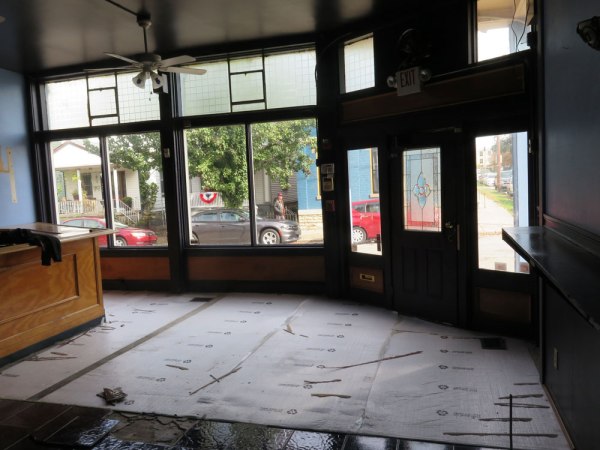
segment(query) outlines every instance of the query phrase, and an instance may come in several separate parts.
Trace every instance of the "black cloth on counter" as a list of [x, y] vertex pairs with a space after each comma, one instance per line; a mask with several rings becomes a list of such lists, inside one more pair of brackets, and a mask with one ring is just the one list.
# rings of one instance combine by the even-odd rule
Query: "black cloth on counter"
[[59, 263], [62, 259], [61, 252], [61, 244], [59, 239], [54, 236], [43, 234], [39, 234], [27, 229], [16, 228], [8, 231], [0, 231], [0, 245], [8, 245], [23, 244], [25, 243], [41, 247], [41, 261], [42, 265], [50, 266], [52, 260]]

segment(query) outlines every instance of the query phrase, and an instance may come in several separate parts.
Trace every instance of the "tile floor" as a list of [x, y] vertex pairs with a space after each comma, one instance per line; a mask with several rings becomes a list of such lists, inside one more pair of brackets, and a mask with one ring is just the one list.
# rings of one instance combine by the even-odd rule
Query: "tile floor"
[[96, 450], [190, 450], [194, 449], [219, 450], [475, 450], [484, 448], [464, 445], [439, 444], [386, 437], [364, 436], [280, 428], [241, 423], [221, 422], [187, 418], [116, 412], [106, 409], [0, 399], [0, 450], [50, 450], [82, 448]]

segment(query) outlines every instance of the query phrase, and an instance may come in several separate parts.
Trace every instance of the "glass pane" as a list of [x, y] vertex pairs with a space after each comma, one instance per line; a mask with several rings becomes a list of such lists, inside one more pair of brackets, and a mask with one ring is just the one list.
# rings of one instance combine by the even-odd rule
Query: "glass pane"
[[115, 88], [116, 84], [116, 78], [114, 74], [110, 75], [88, 76], [88, 85], [89, 89]]
[[254, 103], [245, 103], [236, 105], [232, 105], [232, 109], [231, 107], [232, 112], [249, 111], [257, 110], [261, 110], [265, 109], [265, 103], [263, 102], [256, 102]]
[[137, 74], [136, 73], [125, 73], [117, 75], [119, 110], [120, 123], [125, 123], [160, 119], [159, 95], [153, 93], [151, 81], [147, 80], [144, 89], [138, 87], [132, 82], [132, 78]]
[[263, 72], [251, 72], [253, 73], [239, 74], [231, 74], [231, 87], [232, 103], [250, 101], [260, 101], [264, 99], [263, 80]]
[[[91, 228], [106, 228], [104, 201], [102, 187], [101, 159], [98, 138], [80, 140], [55, 141], [50, 143], [54, 178], [54, 190], [57, 214], [59, 224]], [[99, 237], [100, 246], [106, 246], [107, 237]]]
[[350, 192], [349, 193], [351, 209], [350, 219], [352, 251], [362, 253], [381, 255], [381, 224], [380, 211], [378, 170], [373, 169], [373, 161], [377, 161], [378, 148], [367, 148], [348, 151], [348, 172]]
[[251, 244], [250, 231], [248, 184], [247, 169], [245, 127], [241, 125], [185, 129], [185, 137], [187, 161], [190, 228], [190, 243], [202, 245], [247, 245]]
[[528, 138], [526, 132], [480, 137], [476, 138], [478, 244], [479, 268], [484, 269], [528, 273], [529, 269], [528, 264], [507, 244], [502, 240], [501, 231], [503, 227], [529, 226], [528, 179], [527, 161], [528, 157]]
[[424, 148], [404, 151], [403, 167], [404, 203], [404, 226], [406, 230], [441, 232], [441, 179], [440, 148]]
[[209, 114], [226, 113], [230, 113], [229, 69], [227, 61], [206, 62], [196, 65], [192, 65], [188, 67], [202, 68], [207, 70], [206, 74], [201, 76], [189, 74], [180, 74], [181, 87], [182, 113], [185, 116]]
[[52, 130], [68, 128], [85, 127], [89, 126], [87, 94], [87, 86], [85, 78], [80, 79], [60, 82], [47, 83], [45, 86], [47, 114], [48, 120], [48, 128]]
[[318, 190], [318, 177], [316, 165], [316, 123], [314, 119], [287, 121], [252, 124], [252, 148], [254, 171], [254, 192], [256, 208], [256, 240], [259, 245], [286, 244], [316, 244], [323, 243], [323, 226], [321, 202]]
[[118, 232], [110, 237], [115, 246], [144, 247], [155, 245], [167, 245], [167, 235], [161, 178], [162, 168], [160, 137], [159, 133], [144, 133], [140, 134], [118, 135], [108, 137], [108, 146], [112, 209], [113, 209], [113, 223]]
[[316, 58], [314, 49], [306, 51], [269, 55], [265, 59], [266, 96], [269, 108], [276, 108], [316, 104], [316, 94], [315, 71]]
[[529, 48], [527, 41], [527, 34], [531, 29], [530, 22], [533, 16], [533, 0], [477, 0], [477, 39], [478, 61], [481, 61], [524, 50]]
[[230, 69], [231, 73], [259, 70], [263, 70], [263, 59], [261, 55], [251, 57], [230, 59]]
[[117, 113], [115, 93], [116, 93], [115, 89], [111, 88], [89, 91], [89, 98], [90, 114], [91, 116], [110, 115], [116, 115], [113, 120], [117, 120]]
[[351, 92], [375, 86], [374, 85], [374, 63], [373, 36], [356, 41], [344, 44], [344, 64], [345, 86], [345, 92]]
[[110, 117], [96, 118], [91, 120], [92, 126], [106, 125], [110, 124], [114, 124], [118, 123], [118, 116], [113, 116], [115, 117]]

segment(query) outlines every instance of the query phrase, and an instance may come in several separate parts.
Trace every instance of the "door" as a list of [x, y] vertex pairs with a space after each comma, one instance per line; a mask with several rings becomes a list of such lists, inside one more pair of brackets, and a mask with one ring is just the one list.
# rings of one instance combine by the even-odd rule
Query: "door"
[[234, 211], [224, 211], [220, 213], [220, 243], [224, 244], [245, 245], [250, 244], [250, 223], [247, 217], [243, 216], [240, 212]]
[[426, 319], [454, 324], [458, 324], [458, 277], [459, 225], [457, 221], [457, 198], [459, 182], [456, 145], [439, 138], [420, 140], [415, 144], [413, 138], [408, 146], [401, 145], [391, 154], [390, 171], [391, 244], [392, 248], [393, 302], [395, 309], [402, 313], [419, 316]]

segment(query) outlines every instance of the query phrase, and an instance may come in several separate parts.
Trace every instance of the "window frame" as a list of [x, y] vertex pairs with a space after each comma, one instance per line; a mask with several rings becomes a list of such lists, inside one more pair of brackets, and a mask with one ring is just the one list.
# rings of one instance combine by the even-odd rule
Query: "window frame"
[[[213, 114], [183, 117], [176, 113], [182, 108], [178, 93], [180, 86], [176, 74], [169, 74], [170, 88], [169, 94], [160, 94], [160, 119], [153, 120], [71, 128], [48, 129], [46, 101], [46, 83], [80, 78], [86, 80], [85, 72], [75, 76], [70, 72], [64, 75], [55, 74], [30, 80], [30, 91], [32, 95], [34, 146], [40, 150], [36, 155], [36, 164], [47, 171], [47, 176], [43, 170], [38, 174], [40, 218], [45, 221], [56, 223], [57, 219], [51, 172], [51, 158], [49, 143], [53, 141], [74, 139], [97, 138], [101, 143], [101, 154], [104, 161], [107, 150], [104, 141], [108, 136], [134, 133], [159, 132], [161, 136], [161, 146], [166, 153], [162, 154], [163, 169], [161, 174], [165, 188], [163, 192], [169, 237], [168, 245], [160, 247], [102, 247], [101, 252], [105, 255], [133, 256], [142, 254], [151, 256], [183, 254], [186, 249], [193, 253], [206, 250], [190, 247], [185, 241], [177, 224], [186, 222], [189, 216], [183, 203], [186, 187], [178, 174], [183, 168], [183, 130], [195, 126], [223, 125], [244, 122], [257, 122], [280, 121], [319, 117], [315, 98], [315, 104], [265, 110], [243, 111], [224, 114]], [[237, 247], [220, 246], [210, 251], [219, 254], [253, 253], [266, 254], [285, 252], [311, 255], [322, 254], [324, 243], [274, 247], [269, 246]], [[228, 53], [231, 55], [245, 55], [258, 52], [280, 54], [287, 51], [294, 52], [305, 49], [316, 49], [315, 42], [303, 42], [280, 47]], [[107, 182], [103, 192], [105, 198], [110, 198], [110, 188]], [[102, 175], [107, 180], [108, 172], [105, 168]], [[110, 70], [99, 74], [109, 75], [113, 74]], [[113, 215], [107, 211], [107, 215], [110, 221]]]
[[[210, 244], [200, 245], [192, 242], [192, 232], [186, 232], [185, 237], [186, 248], [193, 249], [217, 248], [222, 249], [245, 249], [292, 248], [323, 248], [324, 242], [317, 244], [282, 243], [275, 245], [263, 245], [258, 242], [259, 237], [256, 224], [258, 206], [255, 199], [254, 164], [252, 141], [252, 126], [261, 123], [294, 121], [295, 120], [314, 120], [315, 131], [318, 136], [318, 124], [317, 117], [311, 111], [305, 109], [301, 116], [295, 115], [292, 111], [283, 118], [274, 118], [267, 120], [255, 111], [247, 115], [254, 120], [235, 122], [235, 116], [231, 122], [223, 123], [218, 122], [204, 126], [209, 127], [233, 125], [244, 126], [246, 131], [246, 164], [248, 188], [249, 220], [251, 231], [249, 244], [231, 245]], [[188, 187], [188, 182], [186, 179], [184, 189], [186, 217], [184, 223], [192, 224], [192, 209], [187, 205]], [[321, 202], [320, 191], [320, 172], [315, 152], [313, 163], [316, 167], [317, 191], [314, 199]], [[202, 128], [204, 125], [192, 126], [190, 122], [186, 129]], [[202, 117], [197, 117], [198, 121], [193, 123], [203, 124]], [[188, 174], [187, 167], [183, 166], [184, 173]], [[183, 159], [187, 166], [187, 154]], [[321, 203], [321, 210], [324, 208]], [[322, 224], [324, 235], [324, 225]]]

